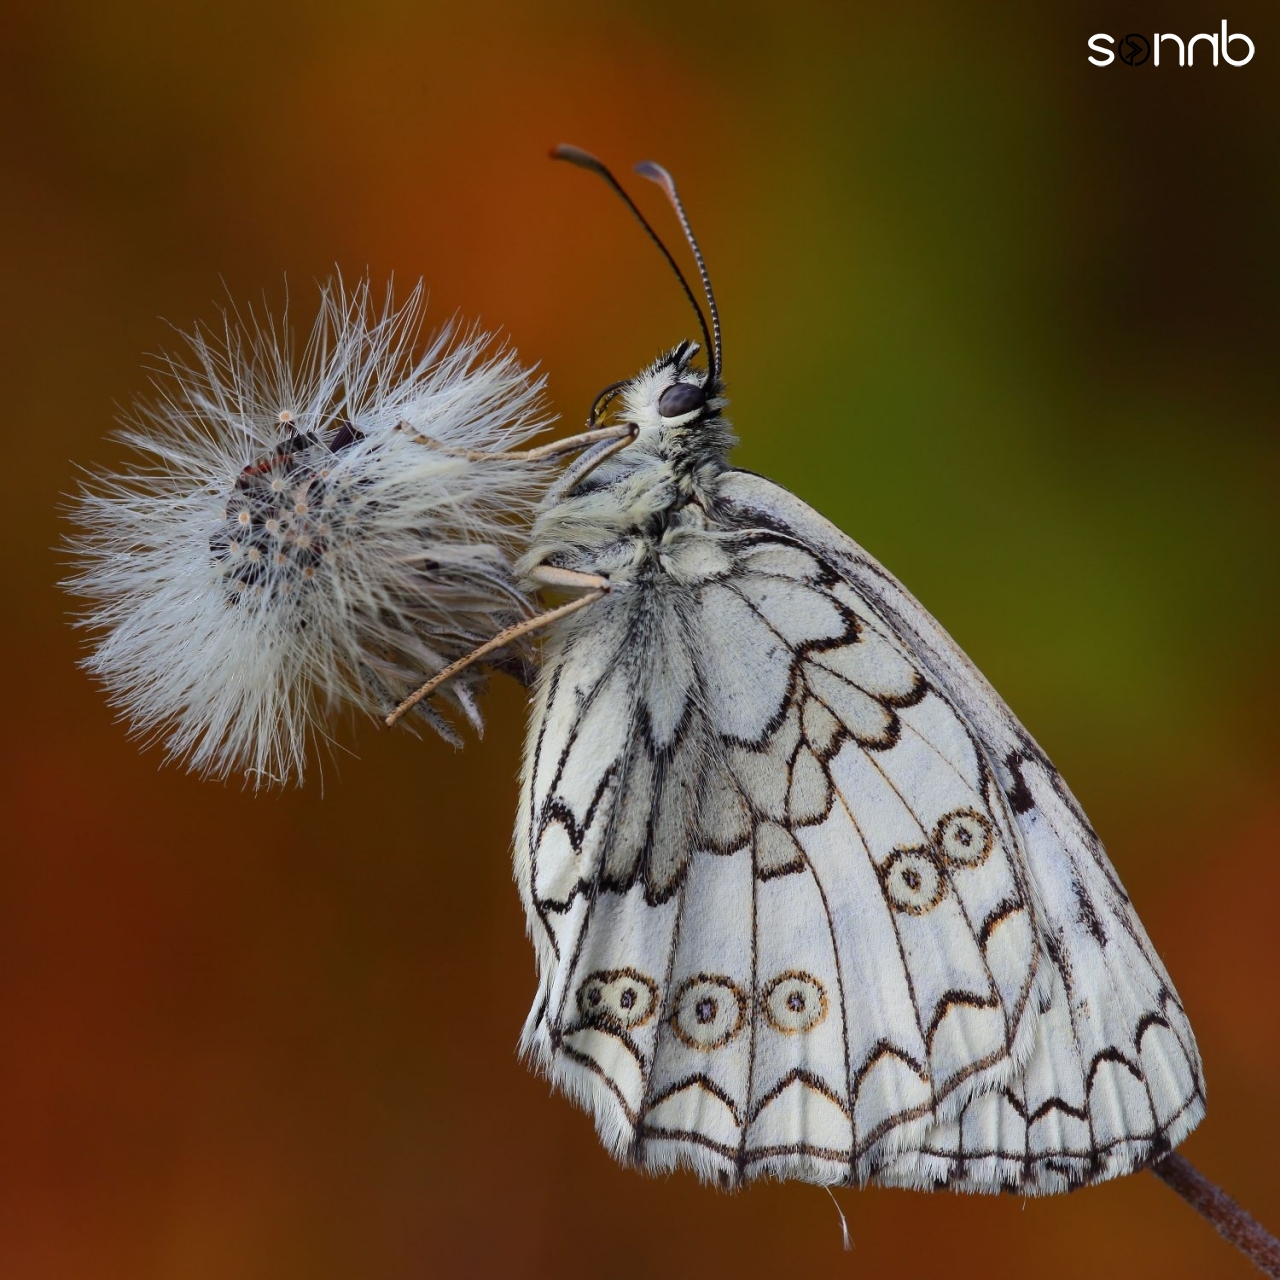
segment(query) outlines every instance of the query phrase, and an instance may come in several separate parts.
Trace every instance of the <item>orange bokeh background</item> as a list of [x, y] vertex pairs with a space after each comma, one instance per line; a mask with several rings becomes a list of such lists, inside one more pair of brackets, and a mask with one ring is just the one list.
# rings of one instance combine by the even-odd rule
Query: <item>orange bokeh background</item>
[[7, 572], [4, 892], [0, 936], [0, 1276], [24, 1280], [193, 1280], [557, 1274], [1246, 1277], [1250, 1268], [1150, 1175], [1039, 1203], [871, 1190], [839, 1192], [856, 1248], [845, 1256], [832, 1203], [814, 1187], [769, 1185], [726, 1197], [683, 1177], [649, 1181], [610, 1162], [585, 1116], [524, 1069], [513, 1050], [535, 983], [508, 856], [523, 714], [521, 690], [495, 683], [485, 738], [462, 751], [357, 724], [303, 790], [263, 796], [198, 781], [136, 749], [81, 671], [57, 547], [78, 467], [120, 465], [111, 418], [148, 387], [141, 358], [230, 298], [311, 305], [311, 282], [333, 272], [429, 283], [437, 321], [457, 311], [501, 330], [547, 371], [553, 404], [574, 427], [596, 391], [693, 329], [678, 290], [603, 186], [544, 159], [549, 143], [573, 140], [618, 165], [658, 158], [678, 176], [718, 287], [740, 461], [789, 485], [883, 558], [952, 630], [1049, 750], [1092, 815], [1185, 1001], [1204, 1052], [1210, 1112], [1185, 1154], [1280, 1229], [1280, 1011], [1274, 916], [1280, 886], [1275, 611], [1280, 21], [1273, 6], [1233, 5], [1229, 17], [1258, 47], [1249, 67], [1090, 67], [1090, 33], [1214, 30], [1223, 13], [1186, 4], [902, 5], [371, 3], [91, 4], [73, 1], [11, 12], [0, 60], [9, 512], [20, 553]]

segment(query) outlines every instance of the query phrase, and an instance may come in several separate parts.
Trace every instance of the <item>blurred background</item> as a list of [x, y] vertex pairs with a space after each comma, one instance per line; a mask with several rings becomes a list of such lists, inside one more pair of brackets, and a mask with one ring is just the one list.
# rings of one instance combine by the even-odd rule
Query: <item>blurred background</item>
[[[1210, 1114], [1184, 1153], [1275, 1228], [1280, 1226], [1277, 958], [1276, 367], [1280, 273], [1280, 15], [1270, 4], [1120, 4], [406, 3], [20, 3], [0, 47], [4, 384], [9, 388], [6, 493], [18, 550], [6, 573], [3, 892], [0, 896], [0, 1274], [19, 1280], [183, 1280], [510, 1275], [991, 1275], [1242, 1276], [1250, 1268], [1149, 1174], [1046, 1202], [843, 1190], [855, 1252], [844, 1255], [832, 1202], [811, 1186], [761, 1186], [727, 1197], [683, 1177], [648, 1181], [611, 1163], [585, 1116], [523, 1068], [513, 1052], [535, 977], [508, 858], [524, 695], [495, 683], [487, 735], [460, 752], [360, 723], [303, 790], [267, 796], [198, 781], [136, 749], [83, 672], [60, 577], [61, 504], [83, 466], [119, 466], [113, 418], [148, 387], [143, 359], [230, 298], [282, 302], [286, 275], [300, 320], [331, 271], [429, 282], [437, 322], [458, 310], [504, 332], [544, 370], [565, 432], [577, 428], [595, 392], [695, 329], [655, 253], [601, 183], [544, 157], [562, 139], [593, 149], [617, 167], [659, 159], [678, 177], [718, 290], [740, 463], [788, 485], [885, 561], [950, 629], [1049, 751], [1090, 813], [1184, 998], [1204, 1052]], [[1250, 66], [1090, 66], [1090, 34], [1216, 31], [1223, 16], [1257, 44]], [[636, 179], [637, 195], [676, 242], [661, 195]]]

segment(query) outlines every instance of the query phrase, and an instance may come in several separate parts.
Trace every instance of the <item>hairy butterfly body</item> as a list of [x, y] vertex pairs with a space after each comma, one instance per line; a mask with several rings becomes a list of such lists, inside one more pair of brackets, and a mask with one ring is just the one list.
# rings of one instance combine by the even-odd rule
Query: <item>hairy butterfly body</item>
[[[529, 731], [515, 841], [516, 873], [539, 963], [539, 990], [521, 1045], [554, 1082], [592, 1113], [603, 1141], [617, 1157], [653, 1172], [683, 1165], [728, 1186], [762, 1175], [815, 1181], [1051, 1193], [1131, 1171], [1163, 1155], [1198, 1123], [1205, 1107], [1200, 1061], [1183, 1008], [1091, 826], [1049, 761], [991, 687], [923, 607], [864, 550], [780, 486], [730, 466], [714, 301], [705, 368], [688, 342], [605, 395], [634, 434], [543, 508], [523, 569], [535, 579], [592, 582], [600, 596], [549, 630]], [[613, 180], [598, 162], [565, 148], [560, 154]], [[668, 177], [653, 165], [641, 170], [664, 184], [684, 221]]]

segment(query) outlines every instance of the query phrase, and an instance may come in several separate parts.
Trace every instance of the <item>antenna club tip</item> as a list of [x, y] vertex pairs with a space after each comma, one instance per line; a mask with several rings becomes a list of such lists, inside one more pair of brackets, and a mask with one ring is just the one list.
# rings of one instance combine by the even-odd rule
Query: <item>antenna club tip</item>
[[549, 157], [554, 160], [562, 160], [583, 168], [596, 169], [600, 167], [601, 163], [594, 155], [574, 145], [561, 143], [549, 148]]
[[668, 171], [661, 165], [652, 161], [642, 161], [634, 166], [634, 172], [664, 187], [673, 187], [673, 181]]

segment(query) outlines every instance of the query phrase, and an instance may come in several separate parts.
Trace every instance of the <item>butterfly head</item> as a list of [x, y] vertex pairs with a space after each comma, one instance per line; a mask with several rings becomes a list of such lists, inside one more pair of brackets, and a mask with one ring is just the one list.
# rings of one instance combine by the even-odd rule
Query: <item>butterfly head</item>
[[661, 187], [677, 216], [698, 270], [706, 304], [705, 313], [674, 257], [627, 192], [601, 160], [575, 147], [563, 145], [553, 148], [551, 155], [601, 177], [619, 196], [660, 251], [675, 276], [698, 319], [706, 352], [706, 368], [694, 366], [693, 359], [703, 347], [694, 342], [683, 342], [635, 376], [610, 385], [595, 398], [587, 425], [602, 426], [607, 418], [638, 425], [639, 437], [628, 453], [638, 457], [657, 455], [674, 463], [691, 460], [695, 466], [726, 453], [734, 439], [720, 415], [726, 403], [722, 394], [723, 357], [719, 316], [703, 256], [671, 176], [659, 165], [647, 161], [636, 166], [636, 172]]
[[727, 403], [718, 374], [694, 361], [701, 348], [697, 342], [683, 341], [633, 377], [610, 385], [595, 398], [588, 422], [593, 428], [610, 422], [633, 423], [640, 429], [636, 442], [626, 451], [642, 456], [656, 456], [672, 462], [709, 460], [723, 457], [735, 441], [722, 413]]

